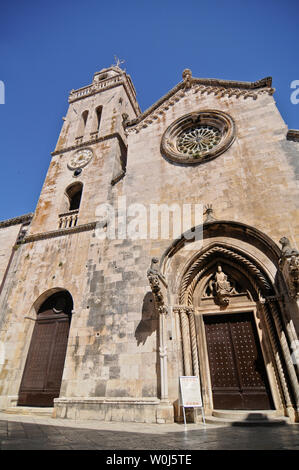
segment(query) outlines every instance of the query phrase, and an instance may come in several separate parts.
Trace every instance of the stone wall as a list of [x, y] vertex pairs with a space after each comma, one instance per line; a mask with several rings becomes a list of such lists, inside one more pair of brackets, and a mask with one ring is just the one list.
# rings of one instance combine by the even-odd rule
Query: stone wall
[[10, 225], [6, 227], [0, 227], [0, 279], [2, 280], [4, 276], [6, 270], [11, 256], [13, 247], [15, 245], [22, 223], [15, 225]]

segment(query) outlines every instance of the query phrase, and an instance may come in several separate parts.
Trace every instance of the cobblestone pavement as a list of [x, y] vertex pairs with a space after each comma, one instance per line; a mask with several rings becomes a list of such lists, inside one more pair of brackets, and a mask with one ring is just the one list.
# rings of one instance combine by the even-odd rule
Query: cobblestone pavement
[[164, 425], [140, 423], [121, 423], [90, 421], [75, 421], [67, 419], [56, 419], [34, 416], [23, 416], [0, 413], [0, 450], [124, 450], [167, 450], [171, 451], [184, 450], [299, 450], [299, 425], [288, 425], [273, 427], [224, 427], [217, 425], [188, 424], [186, 430], [183, 424]]

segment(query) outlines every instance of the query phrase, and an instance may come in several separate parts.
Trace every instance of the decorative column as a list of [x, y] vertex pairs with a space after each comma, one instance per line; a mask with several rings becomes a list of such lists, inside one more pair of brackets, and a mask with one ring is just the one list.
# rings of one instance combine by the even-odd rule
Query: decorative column
[[167, 311], [166, 307], [159, 307], [159, 347], [160, 364], [161, 376], [161, 400], [168, 400], [168, 381], [167, 358], [166, 334], [166, 319]]
[[177, 306], [173, 309], [179, 314], [181, 329], [182, 341], [183, 357], [184, 373], [187, 377], [192, 375], [192, 366], [190, 360], [190, 332], [188, 314], [187, 316], [188, 309], [184, 306]]
[[192, 358], [193, 368], [193, 374], [199, 377], [199, 363], [197, 346], [196, 331], [195, 324], [194, 311], [193, 309], [189, 309], [189, 320], [191, 339]]
[[151, 266], [147, 273], [148, 278], [154, 298], [155, 305], [159, 315], [159, 347], [160, 367], [161, 389], [161, 401], [157, 410], [157, 423], [174, 423], [174, 411], [173, 406], [170, 402], [168, 396], [168, 381], [167, 358], [167, 337], [166, 339], [167, 326], [166, 321], [168, 313], [168, 309], [164, 299], [167, 298], [167, 284], [162, 274], [158, 270], [158, 258], [152, 258]]
[[273, 352], [282, 390], [285, 403], [289, 415], [292, 414], [291, 410], [293, 410], [293, 406], [289, 391], [288, 385], [285, 376], [277, 342], [275, 332], [273, 328], [269, 312], [264, 300], [259, 302], [260, 309], [263, 315], [266, 325], [268, 332], [268, 334]]
[[166, 307], [164, 300], [163, 290], [166, 291], [167, 287], [164, 277], [159, 272], [157, 268], [158, 266], [158, 258], [152, 258], [151, 266], [147, 273], [147, 275], [152, 291], [154, 298], [156, 308], [159, 314], [159, 351], [160, 361], [161, 383], [161, 400], [168, 400], [168, 387], [167, 364], [167, 353], [166, 330], [166, 317], [168, 313], [167, 305]]
[[298, 334], [294, 327], [294, 320], [299, 314], [299, 251], [291, 246], [289, 239], [286, 237], [282, 237], [279, 242], [282, 246], [281, 251], [281, 256], [279, 262], [280, 271], [286, 287], [286, 292], [284, 292], [282, 306], [287, 312], [287, 322], [285, 332], [281, 323], [279, 312], [275, 304], [270, 305], [277, 332], [281, 341], [284, 356], [291, 383], [292, 389], [296, 402], [297, 422], [299, 419], [299, 393], [298, 386], [299, 364], [299, 341]]
[[199, 363], [197, 346], [196, 331], [194, 315], [194, 311], [193, 307], [189, 307], [181, 305], [174, 307], [174, 311], [178, 313], [180, 318], [182, 341], [183, 357], [184, 371], [185, 375], [195, 375], [199, 377]]
[[289, 376], [292, 387], [293, 392], [296, 402], [297, 409], [299, 410], [299, 385], [298, 380], [292, 358], [289, 348], [286, 336], [281, 322], [279, 313], [275, 302], [269, 302], [269, 306], [275, 325], [276, 329], [280, 342], [286, 366]]

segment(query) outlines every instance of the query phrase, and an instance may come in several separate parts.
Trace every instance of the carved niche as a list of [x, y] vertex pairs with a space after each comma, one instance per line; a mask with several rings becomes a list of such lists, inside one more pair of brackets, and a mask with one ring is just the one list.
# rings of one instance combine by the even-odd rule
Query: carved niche
[[207, 277], [202, 285], [203, 286], [198, 285], [199, 288], [198, 293], [194, 295], [198, 298], [199, 305], [207, 307], [213, 303], [223, 308], [227, 307], [231, 303], [247, 302], [252, 300], [252, 296], [249, 291], [249, 287], [246, 283], [244, 276], [238, 277], [236, 273], [232, 274], [231, 272], [223, 271], [222, 264], [218, 263], [217, 264], [212, 272]]

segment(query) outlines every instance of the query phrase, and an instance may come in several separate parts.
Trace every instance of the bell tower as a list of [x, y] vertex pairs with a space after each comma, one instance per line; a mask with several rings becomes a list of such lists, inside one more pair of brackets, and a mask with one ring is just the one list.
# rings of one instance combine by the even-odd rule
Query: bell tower
[[69, 97], [69, 106], [52, 158], [30, 230], [30, 235], [69, 228], [94, 222], [95, 209], [97, 205], [107, 201], [110, 187], [122, 178], [126, 171], [127, 149], [127, 143], [123, 125], [124, 119], [133, 119], [140, 114], [140, 109], [136, 99], [136, 93], [130, 77], [124, 70], [117, 66], [112, 66], [95, 73], [91, 84], [76, 90], [71, 91]]

